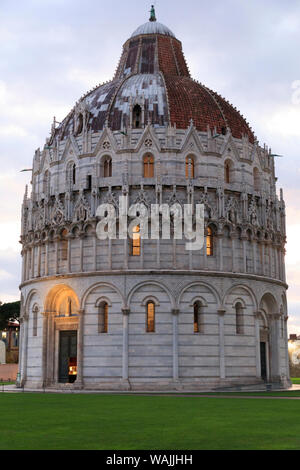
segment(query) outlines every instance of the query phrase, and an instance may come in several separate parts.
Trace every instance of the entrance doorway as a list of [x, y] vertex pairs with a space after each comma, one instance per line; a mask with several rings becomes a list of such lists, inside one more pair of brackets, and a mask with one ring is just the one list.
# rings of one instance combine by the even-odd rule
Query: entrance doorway
[[60, 383], [71, 383], [75, 382], [77, 375], [77, 333], [76, 329], [71, 331], [60, 331], [59, 342], [59, 375], [58, 379]]
[[260, 342], [260, 353], [261, 371], [261, 378], [266, 381], [267, 377], [267, 368], [266, 349], [266, 343], [264, 342]]

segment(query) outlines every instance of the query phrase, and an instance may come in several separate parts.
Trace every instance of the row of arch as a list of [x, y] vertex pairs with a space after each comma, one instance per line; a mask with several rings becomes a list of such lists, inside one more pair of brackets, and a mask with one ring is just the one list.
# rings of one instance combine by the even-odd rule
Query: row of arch
[[[49, 291], [46, 297], [44, 307], [45, 312], [53, 312], [57, 310], [57, 305], [62, 305], [62, 301], [67, 298], [71, 300], [71, 307], [68, 307], [71, 312], [83, 310], [85, 307], [87, 297], [98, 287], [107, 287], [117, 293], [120, 298], [123, 309], [127, 309], [131, 302], [132, 297], [141, 287], [153, 285], [162, 289], [168, 295], [171, 310], [178, 309], [185, 292], [192, 287], [205, 287], [213, 296], [217, 305], [219, 310], [223, 309], [227, 302], [227, 298], [235, 289], [241, 289], [252, 298], [253, 305], [256, 310], [262, 308], [270, 314], [286, 313], [287, 306], [285, 293], [282, 291], [280, 299], [276, 299], [274, 295], [270, 292], [266, 292], [257, 299], [255, 293], [249, 286], [239, 283], [231, 286], [225, 294], [221, 297], [217, 289], [212, 285], [202, 281], [195, 281], [188, 284], [183, 287], [179, 285], [176, 289], [170, 290], [164, 283], [153, 280], [147, 280], [136, 284], [125, 297], [119, 288], [112, 283], [104, 282], [98, 282], [89, 287], [82, 295], [80, 301], [78, 296], [71, 287], [65, 284], [58, 284]], [[27, 313], [32, 296], [38, 293], [36, 289], [32, 289], [28, 294], [25, 301], [21, 300]], [[201, 302], [196, 305], [206, 306], [205, 300], [200, 296], [193, 300], [193, 305], [198, 302]], [[244, 307], [242, 299], [238, 299], [234, 304], [234, 309], [238, 303], [238, 310]], [[61, 306], [65, 310], [66, 306]], [[177, 296], [174, 292], [178, 292]]]
[[[143, 178], [155, 178], [155, 160], [154, 155], [148, 152], [142, 157], [143, 167]], [[99, 173], [99, 177], [105, 178], [113, 176], [112, 165], [112, 157], [109, 155], [103, 155], [100, 160]], [[76, 164], [72, 161], [67, 163], [66, 172], [66, 183], [68, 188], [71, 188], [75, 186], [77, 182], [77, 169]], [[235, 182], [235, 169], [233, 161], [230, 159], [226, 159], [224, 163], [224, 181], [227, 185]], [[196, 177], [195, 167], [196, 157], [192, 154], [185, 157], [185, 175], [186, 179], [192, 179]], [[261, 177], [258, 167], [253, 167], [253, 186], [255, 191], [259, 191], [261, 188]], [[43, 194], [49, 194], [50, 190], [50, 185], [51, 175], [49, 170], [46, 170], [43, 176]], [[91, 189], [92, 185], [92, 174], [87, 174], [86, 189]]]

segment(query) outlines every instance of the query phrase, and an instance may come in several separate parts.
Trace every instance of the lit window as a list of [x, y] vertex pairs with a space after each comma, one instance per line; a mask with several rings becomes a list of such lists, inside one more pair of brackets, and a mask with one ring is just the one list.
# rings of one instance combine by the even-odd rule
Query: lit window
[[200, 302], [198, 301], [194, 303], [194, 333], [200, 333], [204, 332], [202, 330], [202, 307]]
[[194, 160], [192, 156], [187, 156], [186, 159], [186, 179], [193, 178], [194, 178]]
[[147, 319], [146, 330], [148, 333], [155, 332], [155, 305], [153, 301], [151, 301], [147, 303]]
[[132, 255], [135, 256], [140, 256], [141, 250], [141, 241], [140, 230], [140, 226], [136, 226], [133, 228], [132, 237]]
[[98, 329], [99, 333], [107, 333], [108, 331], [108, 304], [105, 302], [101, 302], [100, 306], [99, 306], [98, 325]]
[[150, 154], [146, 154], [143, 159], [144, 169], [144, 178], [153, 178], [154, 176], [154, 157]]
[[206, 244], [206, 248], [207, 256], [213, 256], [213, 232], [211, 228], [209, 226], [207, 229]]

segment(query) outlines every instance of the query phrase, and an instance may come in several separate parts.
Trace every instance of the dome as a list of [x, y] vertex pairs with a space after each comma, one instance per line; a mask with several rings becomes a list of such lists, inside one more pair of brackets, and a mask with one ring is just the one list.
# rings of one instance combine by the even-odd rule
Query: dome
[[150, 21], [140, 26], [124, 44], [121, 58], [114, 79], [97, 87], [82, 97], [68, 116], [56, 130], [56, 135], [60, 138], [65, 138], [77, 129], [76, 120], [82, 107], [88, 114], [88, 128], [95, 132], [102, 131], [106, 124], [115, 131], [130, 127], [131, 123], [130, 108], [131, 104], [142, 104], [144, 118], [143, 125], [150, 123], [155, 126], [175, 126], [179, 129], [187, 129], [192, 121], [197, 131], [206, 132], [208, 128], [219, 134], [225, 134], [229, 129], [233, 137], [241, 139], [246, 135], [250, 142], [254, 143], [255, 137], [249, 125], [239, 111], [220, 95], [194, 80], [191, 76], [184, 55], [181, 43], [166, 26], [156, 21], [154, 10], [151, 14]]
[[163, 24], [156, 21], [150, 21], [146, 23], [137, 28], [131, 36], [131, 38], [141, 35], [154, 34], [159, 34], [169, 36], [176, 38], [175, 37], [174, 33], [166, 26]]

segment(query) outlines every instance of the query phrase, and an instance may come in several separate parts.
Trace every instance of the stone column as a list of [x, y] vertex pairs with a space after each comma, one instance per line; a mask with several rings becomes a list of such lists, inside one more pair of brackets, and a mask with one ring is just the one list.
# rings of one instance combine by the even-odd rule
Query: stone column
[[59, 272], [59, 242], [58, 238], [56, 238], [55, 243], [55, 273], [58, 274]]
[[179, 354], [178, 333], [178, 321], [179, 309], [172, 309], [173, 327], [173, 380], [178, 382], [179, 378]]
[[44, 275], [47, 276], [48, 276], [49, 272], [48, 266], [49, 252], [49, 242], [47, 239], [45, 242], [45, 253], [44, 270]]
[[122, 362], [122, 379], [124, 380], [128, 380], [129, 376], [129, 317], [130, 309], [128, 308], [124, 308], [123, 310], [122, 308], [123, 318], [123, 341]]
[[280, 380], [280, 323], [281, 314], [273, 314], [268, 316], [272, 319], [271, 326], [271, 380], [275, 382]]
[[31, 276], [32, 280], [34, 278], [35, 270], [35, 265], [34, 267], [35, 259], [35, 248], [34, 244], [32, 244], [31, 253], [32, 258], [31, 259]]
[[223, 235], [222, 233], [218, 233], [218, 237], [219, 251], [219, 270], [222, 271], [223, 271]]
[[203, 269], [206, 270], [207, 268], [207, 237], [205, 234], [204, 238], [203, 251]]
[[27, 366], [28, 346], [28, 330], [29, 316], [24, 314], [22, 324], [23, 322], [23, 329], [22, 334], [23, 332], [22, 345], [22, 362], [21, 371], [20, 384], [22, 388], [25, 384], [27, 379]]
[[220, 373], [220, 377], [221, 379], [225, 379], [226, 375], [225, 370], [225, 348], [224, 327], [224, 315], [226, 311], [227, 310], [221, 309], [218, 310], [219, 326], [219, 357]]
[[38, 252], [37, 269], [37, 277], [40, 277], [41, 275], [41, 243], [39, 243], [38, 246]]
[[266, 273], [265, 272], [265, 245], [264, 241], [261, 242], [262, 252], [262, 264], [261, 269], [263, 277]]
[[237, 251], [236, 253], [237, 245], [237, 235], [232, 233], [231, 235], [232, 251], [232, 271], [234, 272], [238, 272], [238, 268]]
[[93, 244], [94, 260], [93, 267], [94, 271], [97, 271], [97, 237], [96, 232], [95, 232], [93, 240]]
[[243, 237], [242, 239], [243, 251], [243, 272], [246, 273], [247, 273], [247, 237]]
[[68, 237], [67, 254], [67, 272], [70, 273], [71, 273], [71, 259], [72, 253], [71, 244], [72, 236], [69, 235]]
[[85, 312], [83, 308], [79, 310], [79, 315], [77, 345], [77, 371], [76, 386], [82, 388], [84, 384], [83, 377], [83, 362], [84, 356], [83, 352], [84, 344], [84, 316]]
[[80, 262], [79, 271], [82, 272], [83, 272], [83, 241], [84, 235], [80, 235]]
[[42, 382], [43, 380], [42, 386], [46, 386], [47, 378], [47, 347], [48, 327], [48, 315], [45, 311], [43, 314], [42, 339]]
[[252, 240], [253, 256], [253, 273], [256, 274], [257, 274], [257, 243], [256, 239], [253, 238]]
[[258, 311], [254, 312], [255, 322], [255, 339], [256, 343], [255, 344], [256, 349], [255, 347], [256, 355], [255, 353], [256, 359], [256, 376], [257, 378], [261, 378], [261, 367], [260, 348], [260, 321], [259, 323], [260, 316], [260, 312]]
[[288, 337], [287, 326], [288, 316], [285, 316], [284, 319], [284, 341], [286, 356], [286, 374], [287, 380], [290, 380], [289, 363], [288, 344]]
[[47, 321], [46, 332], [46, 369], [45, 373], [46, 377], [45, 385], [53, 384], [54, 379], [54, 357], [55, 353], [54, 342], [54, 329], [55, 325], [54, 320], [55, 312], [47, 312], [46, 317]]

